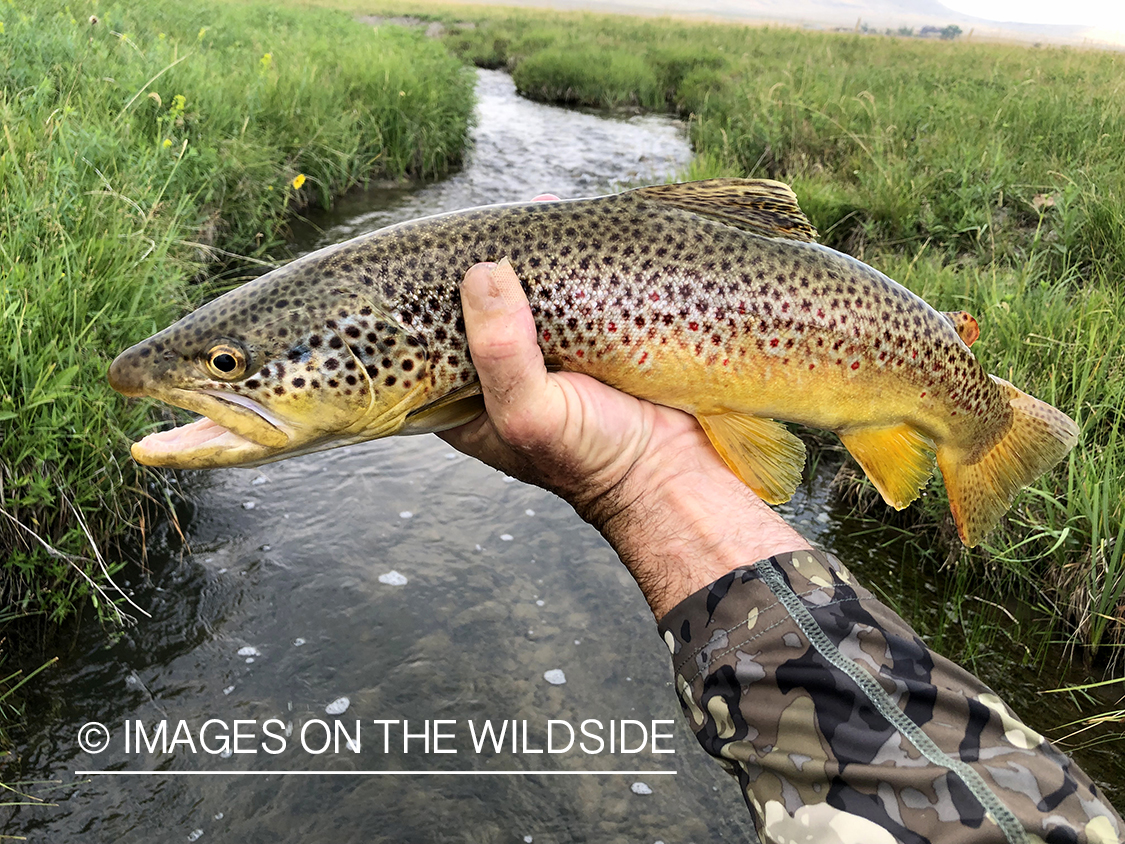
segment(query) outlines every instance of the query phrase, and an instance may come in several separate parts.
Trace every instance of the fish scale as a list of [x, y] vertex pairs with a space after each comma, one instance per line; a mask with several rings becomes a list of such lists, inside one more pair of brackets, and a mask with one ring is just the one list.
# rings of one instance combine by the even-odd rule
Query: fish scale
[[1059, 461], [1077, 440], [1077, 428], [1066, 415], [985, 372], [968, 347], [980, 331], [968, 314], [943, 314], [874, 268], [820, 244], [787, 186], [765, 180], [710, 180], [640, 189], [592, 199], [490, 206], [402, 223], [304, 257], [210, 303], [166, 330], [122, 353], [110, 368], [111, 383], [126, 395], [150, 395], [209, 417], [193, 426], [151, 436], [133, 447], [138, 461], [175, 466], [248, 465], [376, 437], [443, 430], [474, 418], [483, 408], [460, 313], [459, 281], [479, 261], [509, 259], [528, 295], [545, 357], [554, 368], [587, 374], [633, 395], [693, 413], [731, 469], [770, 503], [788, 499], [799, 480], [805, 449], [776, 419], [835, 430], [889, 504], [902, 508], [917, 496], [938, 462], [962, 540], [974, 545], [993, 527], [1020, 488]]

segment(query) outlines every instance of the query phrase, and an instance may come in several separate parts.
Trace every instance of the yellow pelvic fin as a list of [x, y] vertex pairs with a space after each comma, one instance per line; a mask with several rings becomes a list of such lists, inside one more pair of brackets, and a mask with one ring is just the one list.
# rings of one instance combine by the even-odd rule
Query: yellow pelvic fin
[[898, 510], [904, 509], [917, 497], [932, 475], [934, 463], [934, 447], [931, 441], [908, 424], [904, 423], [890, 427], [860, 429], [838, 432], [841, 441], [859, 464], [887, 503]]
[[439, 432], [468, 423], [485, 411], [484, 403], [479, 382], [474, 381], [421, 408], [410, 413], [406, 418], [396, 434], [401, 435], [410, 435]]
[[805, 446], [779, 422], [734, 412], [724, 412], [710, 415], [698, 415], [697, 419], [718, 453], [734, 473], [767, 503], [778, 504], [790, 500], [800, 480], [805, 458]]
[[796, 196], [789, 186], [777, 181], [761, 179], [756, 180], [724, 178], [641, 188], [631, 191], [650, 201], [669, 205], [771, 238], [808, 242], [816, 242], [817, 232], [799, 207]]
[[943, 316], [951, 322], [961, 339], [966, 345], [971, 347], [980, 336], [980, 330], [978, 322], [972, 315], [965, 311], [957, 312], [942, 312]]
[[1013, 414], [1008, 430], [983, 455], [950, 446], [938, 447], [937, 461], [944, 478], [954, 519], [962, 542], [969, 547], [979, 544], [995, 526], [1006, 511], [1020, 489], [1057, 464], [1078, 441], [1079, 433], [1077, 426], [1068, 416], [1050, 405], [1027, 394], [1002, 379], [989, 375], [1009, 399]]

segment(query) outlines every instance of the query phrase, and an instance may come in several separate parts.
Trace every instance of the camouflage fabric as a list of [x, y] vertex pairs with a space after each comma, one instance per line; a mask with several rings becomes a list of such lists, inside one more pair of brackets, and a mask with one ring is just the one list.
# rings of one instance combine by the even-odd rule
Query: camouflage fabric
[[662, 620], [660, 630], [673, 655], [676, 687], [685, 713], [702, 746], [738, 779], [761, 840], [778, 844], [951, 844], [960, 842], [1114, 844], [1123, 840], [1125, 824], [1086, 775], [1072, 761], [1020, 721], [996, 695], [972, 675], [928, 649], [907, 624], [863, 589], [834, 556], [816, 552], [793, 552], [734, 571], [685, 600]]

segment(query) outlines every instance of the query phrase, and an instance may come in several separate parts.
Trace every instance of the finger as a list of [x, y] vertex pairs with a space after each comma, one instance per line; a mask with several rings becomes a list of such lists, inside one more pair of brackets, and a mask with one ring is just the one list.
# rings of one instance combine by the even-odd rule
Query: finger
[[532, 201], [558, 201], [559, 197], [555, 195], [551, 194], [541, 194], [535, 197], [534, 197]]
[[529, 305], [510, 262], [505, 258], [498, 265], [478, 264], [467, 272], [461, 288], [463, 308], [470, 353], [480, 381], [488, 415], [502, 436], [512, 435], [515, 440], [534, 439], [534, 419], [546, 400], [549, 389], [547, 373], [537, 342], [537, 332]]

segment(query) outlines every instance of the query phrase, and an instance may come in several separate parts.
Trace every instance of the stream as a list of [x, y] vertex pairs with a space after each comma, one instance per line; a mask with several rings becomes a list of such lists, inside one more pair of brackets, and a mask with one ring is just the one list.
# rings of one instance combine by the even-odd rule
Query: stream
[[[518, 483], [426, 436], [368, 443], [251, 469], [178, 474], [185, 498], [179, 526], [161, 524], [149, 532], [146, 573], [138, 562], [120, 575], [150, 617], [117, 632], [85, 624], [72, 650], [34, 683], [25, 729], [2, 780], [40, 781], [27, 789], [56, 805], [13, 808], [0, 831], [36, 842], [513, 842], [717, 842], [753, 840], [737, 785], [700, 751], [682, 718], [671, 684], [670, 660], [639, 590], [603, 539], [552, 494]], [[294, 227], [293, 249], [299, 254], [402, 219], [551, 192], [568, 198], [665, 180], [684, 170], [691, 156], [684, 126], [666, 117], [608, 115], [545, 106], [520, 99], [506, 74], [480, 70], [478, 117], [465, 167], [448, 179], [418, 187], [372, 189], [346, 196], [330, 213]], [[887, 538], [834, 503], [829, 489], [837, 464], [828, 457], [815, 466], [783, 513], [816, 543], [839, 554], [852, 570], [927, 631], [955, 623], [947, 599], [948, 581], [912, 559], [906, 530]], [[1052, 651], [1050, 675], [1021, 667], [1037, 660], [1015, 648], [972, 665], [1037, 728], [1058, 736], [1058, 726], [1083, 714], [1060, 695], [1043, 698], [1041, 690], [1090, 678]], [[1103, 744], [1075, 755], [1120, 807], [1125, 794], [1121, 745]], [[81, 749], [101, 742], [91, 721], [109, 728], [108, 746], [95, 754]], [[486, 724], [506, 731], [499, 748], [481, 738]], [[1094, 699], [1084, 714], [1107, 710], [1111, 701]]]

